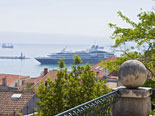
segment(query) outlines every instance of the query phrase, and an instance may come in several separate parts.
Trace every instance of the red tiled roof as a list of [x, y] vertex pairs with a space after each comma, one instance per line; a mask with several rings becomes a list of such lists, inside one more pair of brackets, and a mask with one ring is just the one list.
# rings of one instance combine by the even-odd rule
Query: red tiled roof
[[53, 81], [56, 79], [57, 75], [56, 76], [57, 70], [51, 70], [44, 76], [40, 76], [36, 83], [34, 84], [34, 88], [37, 89], [38, 88], [41, 81], [45, 82], [48, 77]]
[[19, 91], [19, 89], [18, 88], [5, 86], [0, 85], [0, 91]]
[[22, 90], [26, 87], [27, 83], [32, 83], [34, 88], [37, 89], [38, 88], [41, 81], [45, 82], [48, 76], [53, 82], [57, 76], [56, 74], [57, 70], [51, 70], [45, 75], [41, 74], [39, 77], [27, 79], [24, 83], [25, 84], [19, 87], [20, 89], [21, 90]]
[[25, 80], [24, 84], [25, 83], [34, 83], [39, 80], [39, 76], [38, 78], [32, 78]]
[[19, 79], [22, 79], [29, 78], [29, 76], [24, 76], [18, 75], [4, 74], [0, 74], [0, 85], [2, 85], [2, 78], [6, 77], [4, 78], [6, 78], [6, 85], [8, 86], [12, 83]]
[[[92, 66], [92, 71], [97, 73], [99, 74], [97, 74], [99, 78], [102, 78], [104, 75], [104, 69], [105, 71], [104, 67], [104, 63], [102, 61], [97, 63], [93, 65]], [[107, 62], [111, 60], [114, 61], [118, 58], [113, 56], [111, 57], [106, 59], [103, 61]]]
[[39, 79], [39, 77], [35, 77], [37, 78], [30, 78], [26, 80], [25, 80], [23, 85], [19, 86], [19, 89], [22, 90], [27, 86], [27, 83], [30, 83], [35, 84]]
[[[8, 114], [12, 115], [15, 109], [16, 109], [16, 113], [18, 113], [19, 110], [23, 108], [26, 104], [35, 94], [32, 92], [21, 92], [17, 91], [19, 92], [0, 92], [0, 115]], [[13, 94], [22, 94], [22, 96], [17, 100], [12, 100], [11, 97]]]

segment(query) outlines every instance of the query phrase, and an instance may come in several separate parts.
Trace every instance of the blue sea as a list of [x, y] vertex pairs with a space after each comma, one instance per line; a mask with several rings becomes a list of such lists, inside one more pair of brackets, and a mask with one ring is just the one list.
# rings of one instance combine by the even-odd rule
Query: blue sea
[[[20, 56], [21, 54], [21, 52], [24, 56], [30, 58], [28, 59], [22, 59], [24, 60], [16, 59], [0, 59], [0, 73], [11, 74], [23, 75], [27, 75], [32, 77], [36, 77], [40, 75], [40, 73], [45, 69], [43, 68], [47, 68], [50, 70], [57, 69], [58, 67], [58, 65], [41, 65], [37, 60], [36, 62], [35, 57], [45, 56], [51, 53], [55, 53], [60, 51], [64, 48], [67, 48], [67, 50], [76, 51], [85, 50], [91, 47], [91, 45], [68, 45], [44, 44], [14, 44], [14, 48], [2, 48], [0, 45], [0, 56]], [[108, 46], [104, 46], [106, 51], [111, 47]], [[72, 68], [70, 66], [70, 65], [67, 65], [68, 69]]]

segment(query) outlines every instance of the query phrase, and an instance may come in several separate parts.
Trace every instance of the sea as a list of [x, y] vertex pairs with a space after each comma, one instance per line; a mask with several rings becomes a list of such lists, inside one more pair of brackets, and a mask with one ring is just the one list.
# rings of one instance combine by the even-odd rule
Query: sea
[[[44, 69], [44, 68], [48, 68], [48, 70], [58, 69], [58, 64], [44, 65], [40, 64], [36, 59], [35, 61], [35, 57], [43, 57], [48, 55], [48, 54], [60, 52], [61, 50], [65, 48], [69, 51], [78, 51], [85, 50], [91, 47], [92, 46], [88, 44], [84, 45], [70, 45], [52, 44], [14, 44], [14, 48], [2, 48], [0, 45], [0, 56], [19, 56], [22, 54], [29, 59], [0, 59], [0, 73], [7, 74], [23, 75], [25, 76], [27, 75], [33, 78], [33, 77], [37, 77], [41, 74]], [[110, 46], [106, 45], [104, 47], [106, 52], [107, 51], [110, 52]], [[69, 71], [71, 69], [71, 65], [66, 65]]]

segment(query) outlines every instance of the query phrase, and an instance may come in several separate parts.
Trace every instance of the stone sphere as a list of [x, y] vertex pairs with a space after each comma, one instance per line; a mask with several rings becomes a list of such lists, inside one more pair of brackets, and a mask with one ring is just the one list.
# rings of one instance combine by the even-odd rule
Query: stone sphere
[[119, 80], [122, 84], [128, 88], [135, 89], [144, 84], [147, 78], [147, 71], [144, 65], [140, 62], [136, 60], [129, 60], [125, 62], [121, 65], [121, 66], [119, 70]]

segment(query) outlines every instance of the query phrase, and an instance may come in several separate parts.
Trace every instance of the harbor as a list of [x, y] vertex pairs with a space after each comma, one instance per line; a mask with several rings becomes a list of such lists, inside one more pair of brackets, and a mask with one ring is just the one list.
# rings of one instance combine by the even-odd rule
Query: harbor
[[[64, 48], [66, 45], [61, 46], [63, 45], [43, 44], [14, 44], [15, 47], [12, 49], [6, 49], [0, 48], [0, 63], [1, 67], [0, 69], [0, 73], [12, 74], [19, 75], [28, 75], [32, 77], [36, 77], [39, 76], [41, 71], [43, 71], [44, 68], [48, 68], [50, 70], [56, 69], [58, 68], [58, 64], [40, 64], [36, 59], [35, 61], [35, 57], [42, 56], [44, 56], [50, 53], [58, 52], [62, 49], [60, 48]], [[71, 45], [67, 47], [71, 49], [74, 51], [76, 51], [86, 49], [91, 46], [89, 45]], [[69, 70], [71, 69], [71, 65], [66, 64], [66, 66]], [[23, 54], [22, 56], [26, 56], [25, 57], [21, 57], [21, 51]], [[80, 46], [80, 50], [79, 48]]]
[[22, 52], [20, 56], [0, 56], [0, 59], [22, 59], [20, 60], [26, 59], [30, 59], [27, 57], [23, 56]]
[[23, 56], [24, 57], [18, 56], [0, 56], [0, 59], [22, 59], [20, 60], [26, 59], [30, 59], [30, 58]]

